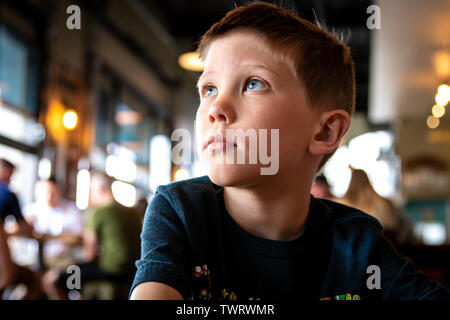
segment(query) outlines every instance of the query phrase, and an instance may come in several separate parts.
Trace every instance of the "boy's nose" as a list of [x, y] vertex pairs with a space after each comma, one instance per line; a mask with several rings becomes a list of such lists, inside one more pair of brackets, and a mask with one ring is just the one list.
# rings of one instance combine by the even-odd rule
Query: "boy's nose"
[[228, 102], [222, 101], [217, 100], [209, 109], [208, 114], [209, 120], [211, 124], [212, 124], [217, 121], [222, 121], [228, 124], [234, 121], [234, 114], [232, 109]]
[[224, 121], [225, 123], [227, 122], [227, 118], [225, 114], [214, 110], [209, 112], [209, 119], [210, 123], [213, 123], [217, 121]]

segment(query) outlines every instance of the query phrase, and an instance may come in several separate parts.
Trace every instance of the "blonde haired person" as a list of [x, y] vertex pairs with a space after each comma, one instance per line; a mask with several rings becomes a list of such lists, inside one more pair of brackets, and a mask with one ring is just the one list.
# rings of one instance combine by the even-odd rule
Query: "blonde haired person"
[[377, 219], [385, 229], [392, 230], [396, 229], [398, 225], [398, 216], [394, 204], [389, 200], [379, 195], [373, 188], [366, 172], [362, 170], [351, 168], [352, 172], [352, 175], [350, 183], [346, 193], [338, 202], [357, 208], [371, 215]]
[[383, 232], [392, 242], [401, 242], [412, 241], [412, 227], [407, 219], [391, 200], [381, 196], [375, 191], [366, 172], [360, 169], [355, 169], [351, 167], [352, 175], [350, 183], [346, 193], [343, 197], [337, 200], [338, 202], [358, 209], [372, 216], [378, 220], [383, 227]]

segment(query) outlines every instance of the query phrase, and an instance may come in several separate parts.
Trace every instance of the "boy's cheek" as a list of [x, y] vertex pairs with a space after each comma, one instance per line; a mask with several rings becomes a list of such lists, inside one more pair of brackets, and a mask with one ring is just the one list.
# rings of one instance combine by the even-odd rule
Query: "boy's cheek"
[[208, 121], [208, 108], [204, 105], [200, 104], [198, 110], [197, 108], [196, 117], [196, 122], [203, 124]]
[[204, 112], [203, 112], [199, 109], [197, 112], [195, 120], [195, 127], [197, 135], [202, 134], [205, 128], [205, 117]]
[[199, 121], [203, 110], [202, 109], [201, 103], [197, 109], [195, 119], [196, 123], [197, 122]]

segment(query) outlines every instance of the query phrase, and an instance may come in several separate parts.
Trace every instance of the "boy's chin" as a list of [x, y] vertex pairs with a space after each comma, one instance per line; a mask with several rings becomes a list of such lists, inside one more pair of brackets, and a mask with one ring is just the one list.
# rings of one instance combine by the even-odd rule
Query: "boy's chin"
[[254, 184], [261, 179], [260, 168], [258, 165], [242, 165], [236, 164], [232, 165], [228, 164], [212, 164], [208, 169], [208, 175], [210, 179], [214, 184], [225, 187], [240, 187], [249, 186]]

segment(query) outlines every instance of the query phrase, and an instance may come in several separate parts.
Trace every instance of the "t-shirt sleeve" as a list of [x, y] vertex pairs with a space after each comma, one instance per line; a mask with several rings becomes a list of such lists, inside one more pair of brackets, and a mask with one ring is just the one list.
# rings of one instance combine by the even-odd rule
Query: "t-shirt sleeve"
[[93, 209], [89, 211], [88, 211], [86, 219], [86, 228], [96, 234], [99, 234], [101, 223], [102, 209]]
[[450, 292], [442, 285], [427, 279], [423, 273], [417, 271], [410, 260], [399, 255], [388, 240], [381, 236], [377, 245], [377, 254], [380, 258], [381, 262], [380, 266], [382, 290], [382, 299], [389, 300], [450, 300]]
[[164, 191], [164, 195], [159, 188], [146, 211], [141, 236], [141, 258], [136, 263], [137, 270], [130, 294], [137, 285], [144, 282], [160, 282], [175, 288], [185, 299], [190, 297], [192, 280], [190, 250], [184, 225], [175, 208], [171, 203], [169, 194]]
[[6, 215], [13, 215], [17, 222], [24, 220], [20, 206], [17, 198], [15, 194], [14, 193], [10, 193], [8, 204], [5, 211]]

